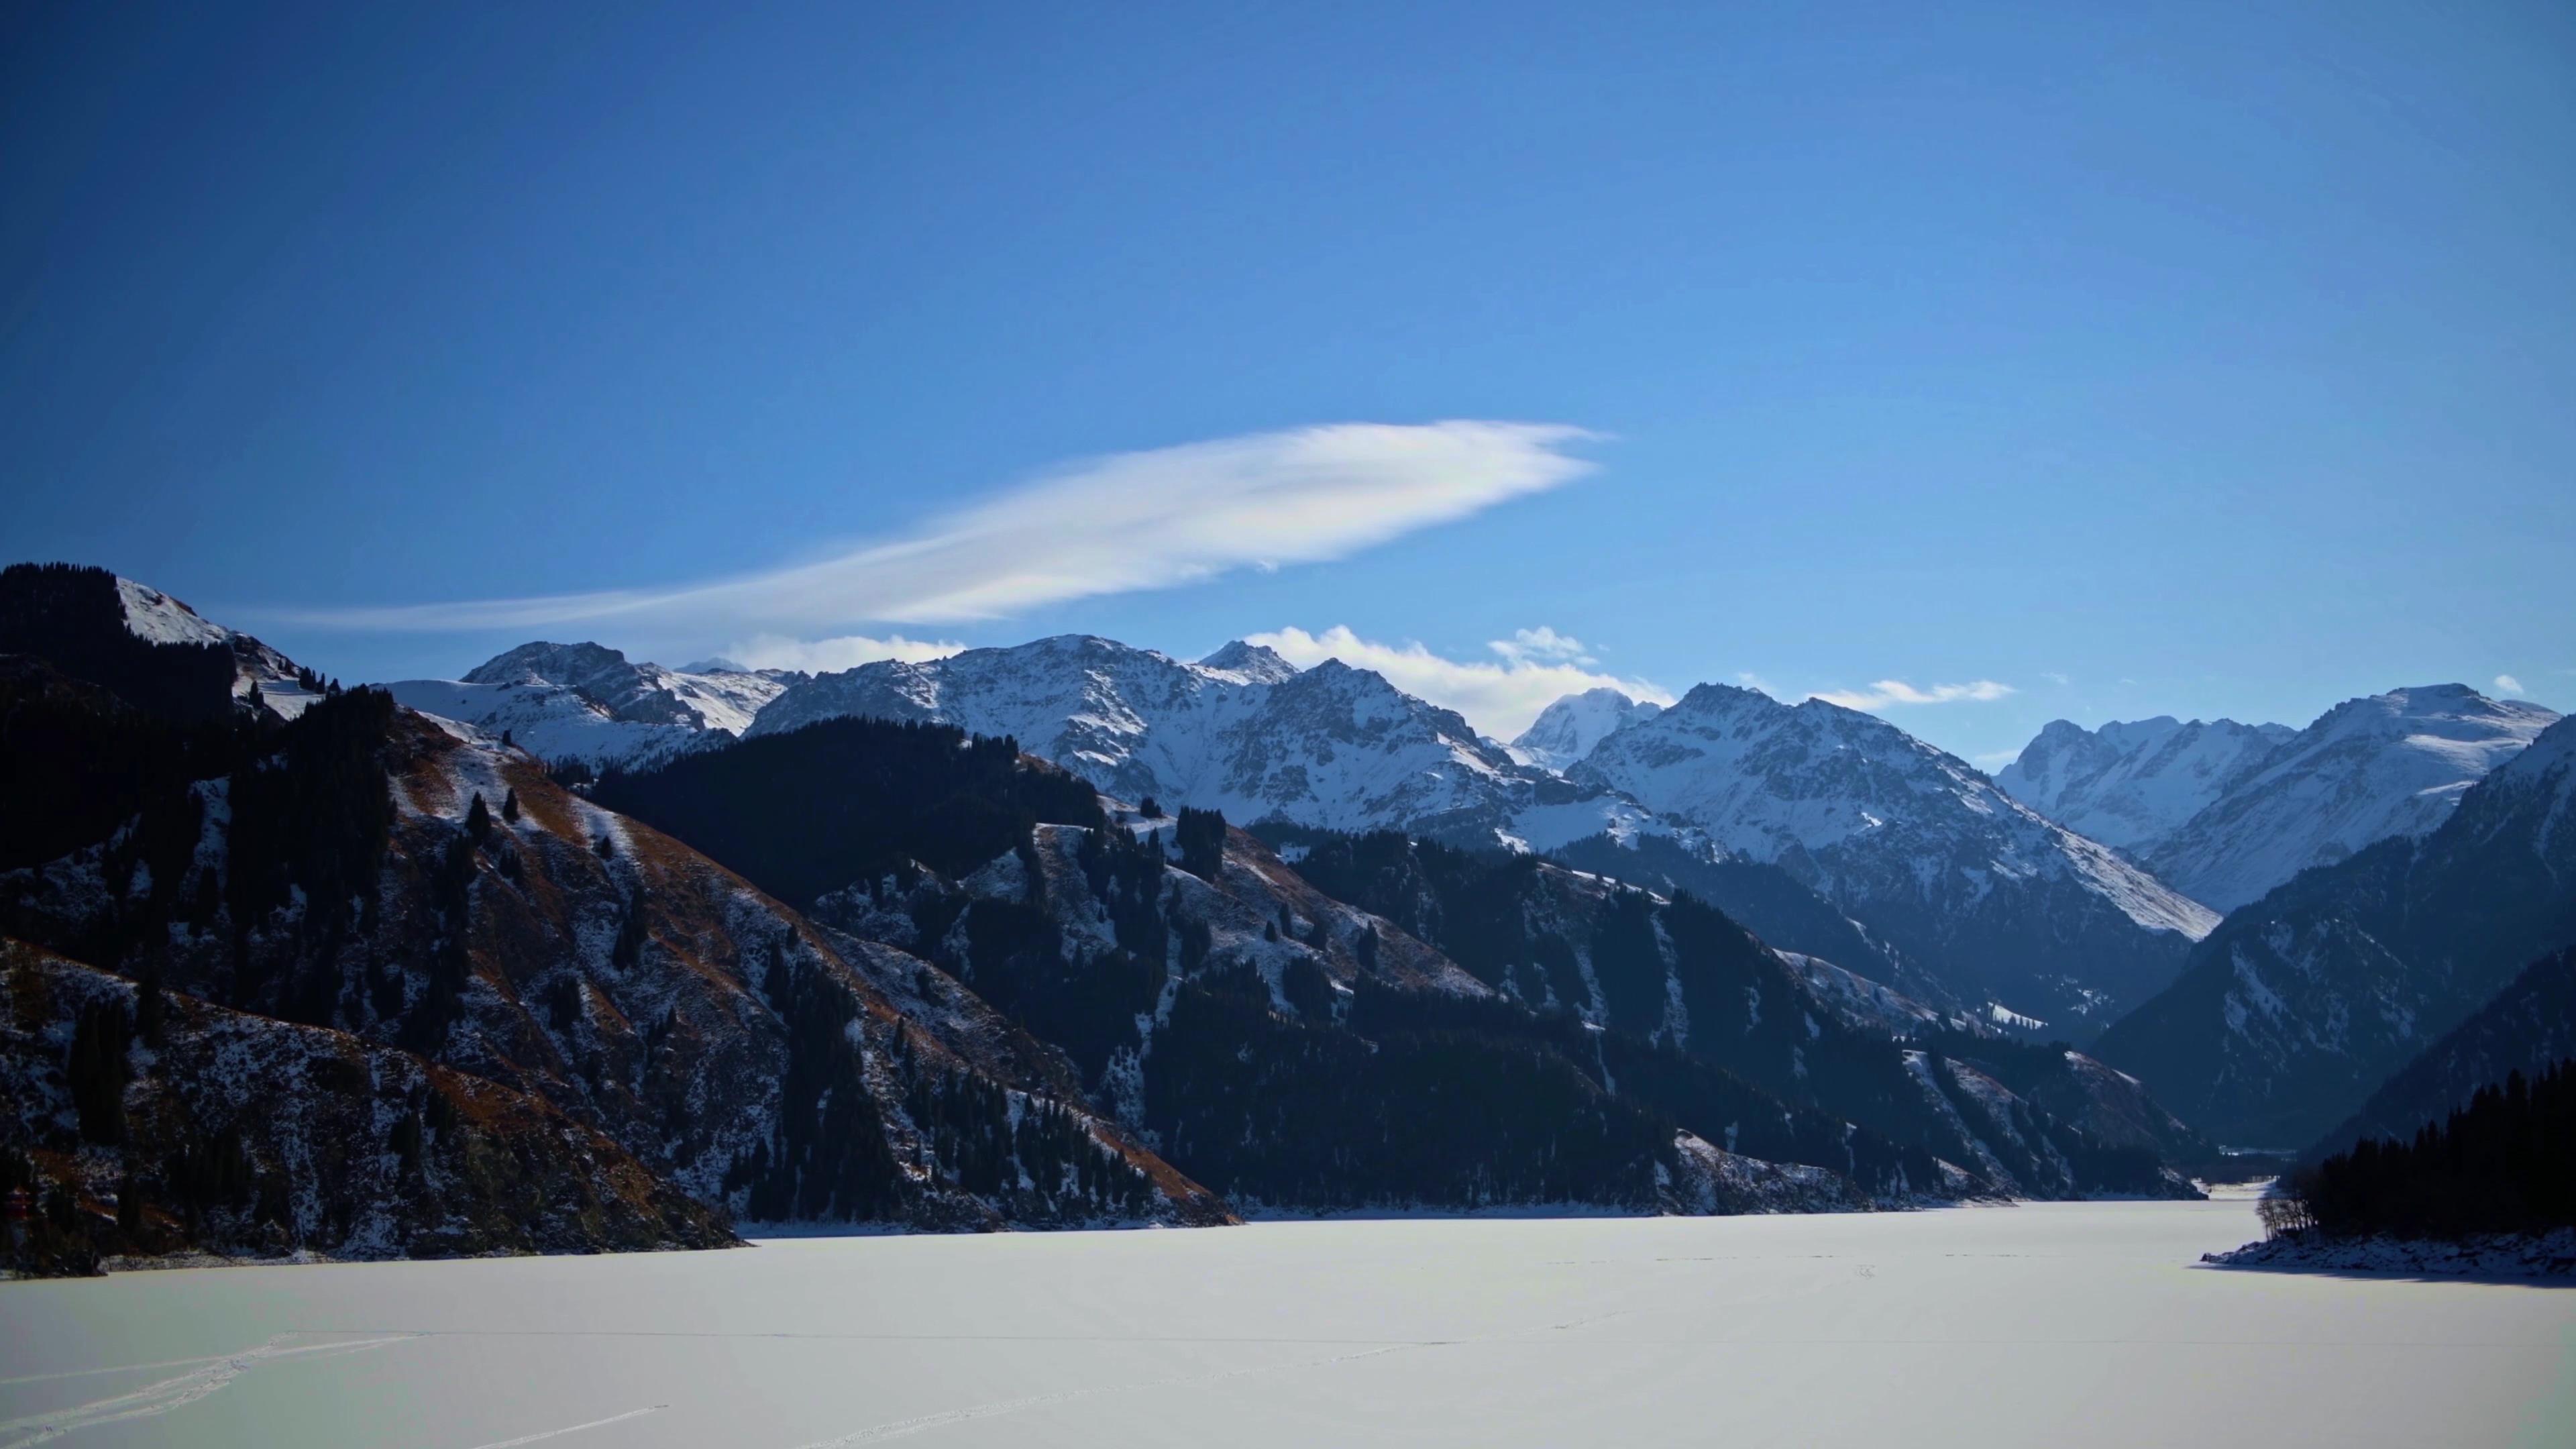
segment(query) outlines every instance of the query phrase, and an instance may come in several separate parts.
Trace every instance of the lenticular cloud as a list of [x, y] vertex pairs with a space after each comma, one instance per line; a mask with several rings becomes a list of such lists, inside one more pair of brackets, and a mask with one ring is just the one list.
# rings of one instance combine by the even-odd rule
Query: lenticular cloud
[[1570, 481], [1592, 466], [1565, 449], [1593, 435], [1564, 425], [1451, 420], [1427, 425], [1334, 424], [1106, 456], [1061, 467], [903, 536], [865, 542], [827, 559], [736, 578], [663, 588], [444, 603], [290, 616], [298, 622], [359, 628], [436, 630], [534, 628], [583, 621], [661, 619], [747, 631], [812, 632], [864, 621], [916, 624], [988, 619], [1071, 599], [1191, 583], [1238, 568], [1324, 561]]

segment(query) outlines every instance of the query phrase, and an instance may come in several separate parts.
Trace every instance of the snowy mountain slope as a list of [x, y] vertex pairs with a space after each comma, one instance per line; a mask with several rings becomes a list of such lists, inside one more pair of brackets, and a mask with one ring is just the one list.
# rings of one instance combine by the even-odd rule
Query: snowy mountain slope
[[1549, 705], [1509, 747], [1515, 760], [1559, 773], [1588, 754], [1601, 739], [1629, 723], [1659, 714], [1662, 705], [1636, 701], [1617, 690], [1606, 686], [1562, 697]]
[[2457, 684], [2400, 689], [2344, 702], [2225, 781], [2216, 799], [2141, 854], [2157, 875], [2216, 910], [2229, 911], [2255, 900], [2304, 869], [2344, 859], [2375, 841], [2393, 836], [2421, 837], [2447, 818], [2471, 785], [2524, 748], [2559, 716], [2539, 705], [2492, 699]]
[[2426, 836], [2390, 836], [2335, 864], [2309, 870], [2231, 915], [2197, 948], [2179, 980], [2103, 1035], [2095, 1054], [2139, 1076], [2186, 1120], [2229, 1144], [2295, 1149], [2351, 1115], [2387, 1076], [2495, 996], [2518, 969], [2576, 940], [2576, 720], [2561, 720], [2460, 795], [2456, 809]]
[[2243, 724], [2229, 720], [2179, 722], [2169, 715], [2145, 720], [2107, 723], [2090, 732], [2062, 718], [2047, 725], [2014, 762], [1995, 775], [1993, 783], [2024, 805], [2082, 835], [2133, 853], [2154, 846], [2217, 798], [2227, 782], [2297, 731], [2279, 724]]
[[1650, 810], [1687, 821], [1731, 853], [1782, 867], [1902, 951], [1963, 1001], [1998, 1001], [2078, 1037], [2169, 982], [2187, 950], [2217, 923], [2215, 914], [2099, 844], [2045, 819], [2008, 797], [1973, 768], [1873, 716], [1815, 700], [1788, 707], [1754, 690], [1701, 684], [1673, 707], [1610, 735], [1568, 773], [1570, 779], [1622, 792]]
[[121, 576], [116, 581], [128, 631], [149, 642], [212, 645], [226, 649], [235, 657], [235, 698], [280, 719], [292, 719], [322, 695], [311, 676], [280, 653], [255, 638], [206, 621], [182, 601]]
[[1519, 764], [1456, 715], [1396, 690], [1381, 676], [1331, 660], [1301, 672], [1270, 650], [1237, 642], [1194, 664], [1092, 636], [1060, 636], [1010, 648], [976, 649], [934, 662], [879, 662], [795, 684], [759, 713], [746, 737], [785, 732], [828, 717], [871, 717], [952, 724], [978, 735], [1005, 736], [1120, 798], [1220, 810], [1234, 822], [1277, 820], [1326, 829], [1399, 828], [1450, 839], [1538, 848], [1592, 834], [1656, 828], [1641, 809]]
[[613, 718], [626, 722], [676, 725], [740, 735], [763, 706], [805, 675], [790, 671], [754, 671], [731, 669], [694, 673], [669, 669], [654, 663], [631, 664], [622, 652], [588, 642], [575, 644], [530, 643], [504, 653], [466, 673], [463, 682], [481, 684], [551, 683], [604, 707]]
[[257, 639], [212, 623], [172, 596], [104, 570], [66, 565], [19, 564], [0, 571], [0, 652], [42, 656], [67, 674], [118, 694], [139, 707], [197, 718], [238, 715], [273, 721], [293, 718], [321, 695], [321, 681]]
[[805, 675], [789, 671], [752, 671], [729, 668], [675, 670], [651, 663], [630, 663], [622, 652], [593, 643], [561, 644], [539, 642], [516, 647], [467, 672], [461, 680], [406, 680], [382, 686], [406, 707], [474, 726], [497, 738], [506, 730], [514, 743], [549, 761], [579, 760], [598, 768], [639, 763], [742, 734], [760, 709]]

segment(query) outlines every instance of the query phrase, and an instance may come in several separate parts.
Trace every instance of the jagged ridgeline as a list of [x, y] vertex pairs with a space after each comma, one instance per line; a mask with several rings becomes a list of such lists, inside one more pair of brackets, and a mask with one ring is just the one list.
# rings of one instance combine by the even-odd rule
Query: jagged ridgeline
[[[1225, 1219], [1223, 1205], [1087, 1109], [1059, 1058], [966, 995], [908, 1016], [881, 989], [929, 968], [894, 951], [834, 938], [685, 846], [562, 791], [528, 755], [454, 734], [368, 690], [316, 696], [289, 722], [247, 716], [222, 724], [157, 715], [32, 658], [0, 663], [1, 935], [44, 949], [6, 963], [18, 1028], [0, 1051], [23, 1090], [0, 1117], [0, 1145], [98, 1252], [301, 1247], [342, 1256], [730, 1241], [725, 1215], [890, 1221], [942, 1228]], [[168, 1143], [231, 1133], [242, 1143], [247, 1199], [188, 1216], [190, 1170], [172, 1166]], [[246, 1042], [268, 1075], [215, 1069], [221, 1053], [134, 1048], [129, 1071], [101, 1043], [138, 1040], [147, 998], [205, 1029], [185, 1041]], [[495, 1179], [435, 1117], [479, 1101], [525, 1125], [504, 1135], [515, 1169]], [[623, 1212], [581, 1213], [516, 1238], [501, 1233], [510, 1183], [549, 1182], [553, 1200], [628, 1203]], [[269, 1130], [260, 1114], [346, 1135], [354, 1166]], [[127, 984], [129, 1033], [118, 1035], [89, 967]], [[110, 1097], [153, 1131], [129, 1137], [103, 1127]], [[151, 1232], [105, 1228], [131, 1201]], [[421, 1172], [372, 1173], [370, 1151]], [[71, 780], [87, 810], [52, 811]], [[438, 1071], [470, 1079], [458, 1097]]]
[[[1704, 1150], [1806, 1168], [1810, 1204], [1967, 1193], [2169, 1189], [2151, 1142], [2097, 1140], [1964, 1066], [1814, 1017], [1781, 960], [1713, 909], [1592, 883], [1562, 904], [1574, 935], [1527, 928], [1539, 863], [1414, 845], [1394, 834], [1369, 841], [1444, 876], [1338, 900], [1210, 811], [1152, 818], [1071, 796], [1038, 798], [1027, 782], [1063, 778], [1032, 760], [1006, 770], [997, 749], [950, 729], [842, 719], [602, 780], [593, 798], [706, 842], [773, 891], [812, 890], [816, 856], [859, 874], [812, 898], [818, 919], [924, 956], [1068, 1056], [1094, 1100], [1197, 1179], [1241, 1200], [1279, 1206], [1579, 1201], [1647, 1208], [1707, 1200]], [[1010, 809], [977, 809], [973, 835], [926, 802], [970, 799], [979, 782], [1009, 789]], [[768, 826], [821, 800], [831, 804], [793, 850]], [[1667, 1018], [1676, 968], [1693, 1014], [1683, 1027]], [[1658, 933], [1691, 941], [1675, 967]]]

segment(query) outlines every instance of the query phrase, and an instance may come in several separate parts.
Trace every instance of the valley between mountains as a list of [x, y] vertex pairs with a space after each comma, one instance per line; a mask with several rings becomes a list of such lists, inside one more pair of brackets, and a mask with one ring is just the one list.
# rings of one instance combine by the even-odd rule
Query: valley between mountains
[[1705, 684], [1661, 710], [1604, 690], [1562, 699], [1512, 742], [1338, 660], [1304, 668], [1242, 642], [1194, 663], [1087, 635], [824, 674], [636, 663], [596, 643], [526, 643], [454, 678], [342, 687], [150, 587], [91, 568], [19, 565], [0, 575], [0, 1176], [32, 1206], [19, 1271], [201, 1256], [362, 1258], [724, 1245], [755, 1225], [946, 1230], [1233, 1222], [1247, 1216], [1542, 1209], [1674, 1214], [1891, 1209], [1964, 1200], [2194, 1196], [2229, 1148], [2281, 1149], [2407, 1126], [2565, 1047], [2576, 920], [2576, 725], [2451, 684], [2361, 695], [2306, 726], [2165, 720], [2048, 728], [1994, 777], [1866, 712]]

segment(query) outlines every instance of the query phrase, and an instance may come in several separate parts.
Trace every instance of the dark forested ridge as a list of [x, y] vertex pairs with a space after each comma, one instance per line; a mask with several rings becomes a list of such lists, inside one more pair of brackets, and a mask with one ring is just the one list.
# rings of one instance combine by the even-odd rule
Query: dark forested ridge
[[2313, 1222], [2313, 1230], [2331, 1236], [2387, 1235], [2406, 1238], [2456, 1238], [2478, 1233], [2536, 1233], [2576, 1226], [2576, 1060], [2570, 1058], [2528, 1077], [2519, 1071], [2477, 1092], [2466, 1106], [2420, 1128], [2410, 1140], [2370, 1138], [2294, 1176], [2294, 1200]]
[[1049, 765], [1024, 758], [1013, 740], [970, 737], [951, 726], [842, 717], [685, 756], [639, 772], [611, 771], [588, 791], [600, 805], [654, 824], [801, 908], [825, 892], [918, 862], [944, 874], [961, 874], [1013, 849], [1037, 822], [1096, 825], [1103, 819], [1091, 786]]
[[0, 654], [38, 655], [67, 676], [101, 688], [138, 709], [186, 723], [221, 722], [233, 713], [237, 672], [233, 650], [218, 643], [160, 642], [139, 637], [128, 626], [118, 578], [104, 569], [56, 563], [12, 565], [0, 571]]

